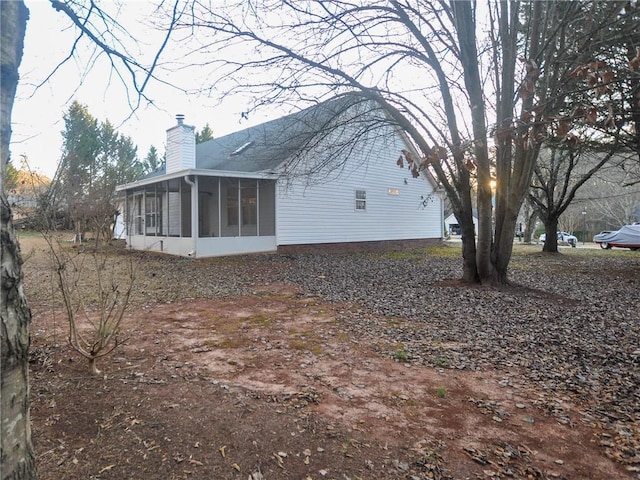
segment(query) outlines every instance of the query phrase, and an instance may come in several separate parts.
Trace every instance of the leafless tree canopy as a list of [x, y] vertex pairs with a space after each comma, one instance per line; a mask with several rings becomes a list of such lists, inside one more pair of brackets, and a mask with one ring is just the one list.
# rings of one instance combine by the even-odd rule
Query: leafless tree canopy
[[[419, 158], [402, 158], [419, 169], [432, 169], [447, 194], [464, 233], [465, 280], [504, 283], [518, 211], [526, 193], [541, 143], [556, 132], [556, 116], [562, 108], [567, 89], [576, 87], [567, 76], [581, 60], [579, 50], [612, 20], [604, 15], [589, 15], [590, 2], [445, 2], [386, 0], [360, 1], [312, 1], [298, 2], [265, 0], [230, 2], [221, 7], [204, 1], [189, 2], [191, 7], [176, 23], [175, 35], [191, 52], [175, 66], [190, 65], [210, 72], [201, 93], [249, 98], [245, 116], [264, 106], [295, 109], [352, 90], [381, 105], [389, 121], [406, 131], [416, 148]], [[479, 232], [476, 243], [471, 208], [477, 204], [479, 215]], [[581, 31], [585, 32], [567, 42], [567, 31]], [[606, 11], [610, 14], [623, 6], [619, 2]]]
[[160, 0], [153, 13], [163, 20], [164, 37], [159, 45], [151, 46], [152, 56], [150, 61], [144, 63], [139, 57], [147, 57], [148, 51], [144, 56], [138, 47], [140, 39], [133, 36], [122, 26], [119, 15], [123, 5], [117, 2], [106, 5], [92, 1], [76, 0], [49, 0], [54, 10], [66, 16], [75, 27], [77, 32], [75, 40], [69, 47], [69, 53], [49, 75], [42, 81], [40, 87], [55, 75], [60, 67], [75, 56], [77, 48], [81, 45], [92, 45], [94, 50], [85, 67], [89, 70], [99, 59], [105, 58], [111, 67], [111, 72], [124, 86], [132, 113], [143, 103], [153, 103], [153, 99], [146, 94], [150, 81], [165, 82], [155, 74], [173, 32], [173, 27], [187, 6], [179, 0]]

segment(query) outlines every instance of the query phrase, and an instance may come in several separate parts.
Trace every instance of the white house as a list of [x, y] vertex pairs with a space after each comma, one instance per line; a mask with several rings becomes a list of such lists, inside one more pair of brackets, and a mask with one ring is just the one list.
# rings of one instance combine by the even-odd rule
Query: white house
[[441, 239], [443, 219], [442, 200], [433, 178], [424, 172], [416, 179], [410, 170], [398, 166], [397, 161], [403, 150], [412, 150], [404, 133], [390, 124], [377, 105], [356, 95], [345, 95], [288, 116], [196, 145], [193, 127], [185, 124], [181, 115], [177, 116], [178, 124], [167, 131], [166, 167], [138, 181], [117, 187], [124, 200], [126, 239], [131, 248], [166, 252], [177, 255], [201, 257], [272, 251], [284, 246], [341, 243]]
[[[460, 226], [458, 221], [455, 215], [452, 213], [446, 217], [444, 221], [445, 228], [446, 232], [450, 235], [460, 235]], [[475, 234], [478, 235], [478, 223], [477, 214], [474, 208], [473, 219]]]

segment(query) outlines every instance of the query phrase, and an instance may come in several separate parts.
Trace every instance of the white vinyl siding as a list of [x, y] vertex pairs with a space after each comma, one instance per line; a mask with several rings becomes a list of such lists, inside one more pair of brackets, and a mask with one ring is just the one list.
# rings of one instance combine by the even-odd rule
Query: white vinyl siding
[[[379, 135], [365, 148], [353, 149], [348, 161], [339, 175], [329, 178], [323, 183], [305, 184], [303, 179], [294, 180], [288, 183], [278, 183], [278, 194], [277, 237], [279, 245], [413, 239], [442, 238], [441, 198], [434, 193], [433, 184], [426, 177], [413, 178], [409, 169], [397, 166], [396, 161], [402, 150], [407, 148], [400, 135]], [[355, 196], [358, 191], [366, 191], [366, 212], [357, 208]]]
[[178, 125], [167, 130], [166, 169], [167, 174], [183, 170], [195, 168], [196, 164], [195, 157], [195, 144], [194, 127], [185, 125]]

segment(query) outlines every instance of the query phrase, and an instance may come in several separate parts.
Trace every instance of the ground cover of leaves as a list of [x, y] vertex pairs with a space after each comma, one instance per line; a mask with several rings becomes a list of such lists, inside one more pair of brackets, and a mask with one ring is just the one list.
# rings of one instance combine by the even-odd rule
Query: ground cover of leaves
[[[22, 237], [26, 290], [33, 313], [31, 363], [33, 433], [41, 479], [238, 479], [247, 480], [532, 478], [537, 479], [640, 479], [640, 319], [637, 303], [640, 280], [640, 256], [637, 252], [564, 249], [557, 255], [540, 254], [540, 246], [518, 246], [511, 262], [510, 277], [519, 286], [499, 289], [460, 285], [461, 265], [459, 245], [397, 252], [277, 254], [195, 260], [113, 248], [109, 254], [116, 272], [133, 259], [137, 269], [134, 294], [121, 335], [127, 343], [100, 363], [104, 376], [89, 376], [87, 366], [65, 343], [65, 322], [44, 243], [36, 237]], [[89, 270], [84, 276], [88, 291], [96, 283]]]

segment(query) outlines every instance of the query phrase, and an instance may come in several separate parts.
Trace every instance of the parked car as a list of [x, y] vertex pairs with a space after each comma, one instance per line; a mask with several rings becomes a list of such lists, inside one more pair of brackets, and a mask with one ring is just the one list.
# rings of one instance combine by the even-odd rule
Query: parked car
[[609, 249], [613, 247], [628, 248], [632, 250], [636, 250], [640, 249], [640, 224], [633, 224], [631, 225], [626, 225], [615, 231], [604, 231], [594, 236], [593, 241], [599, 244], [602, 249]]
[[[569, 245], [574, 248], [577, 246], [578, 241], [577, 237], [566, 232], [557, 232], [557, 240], [558, 244]], [[546, 233], [542, 233], [539, 238], [540, 243], [544, 243], [546, 240]]]

